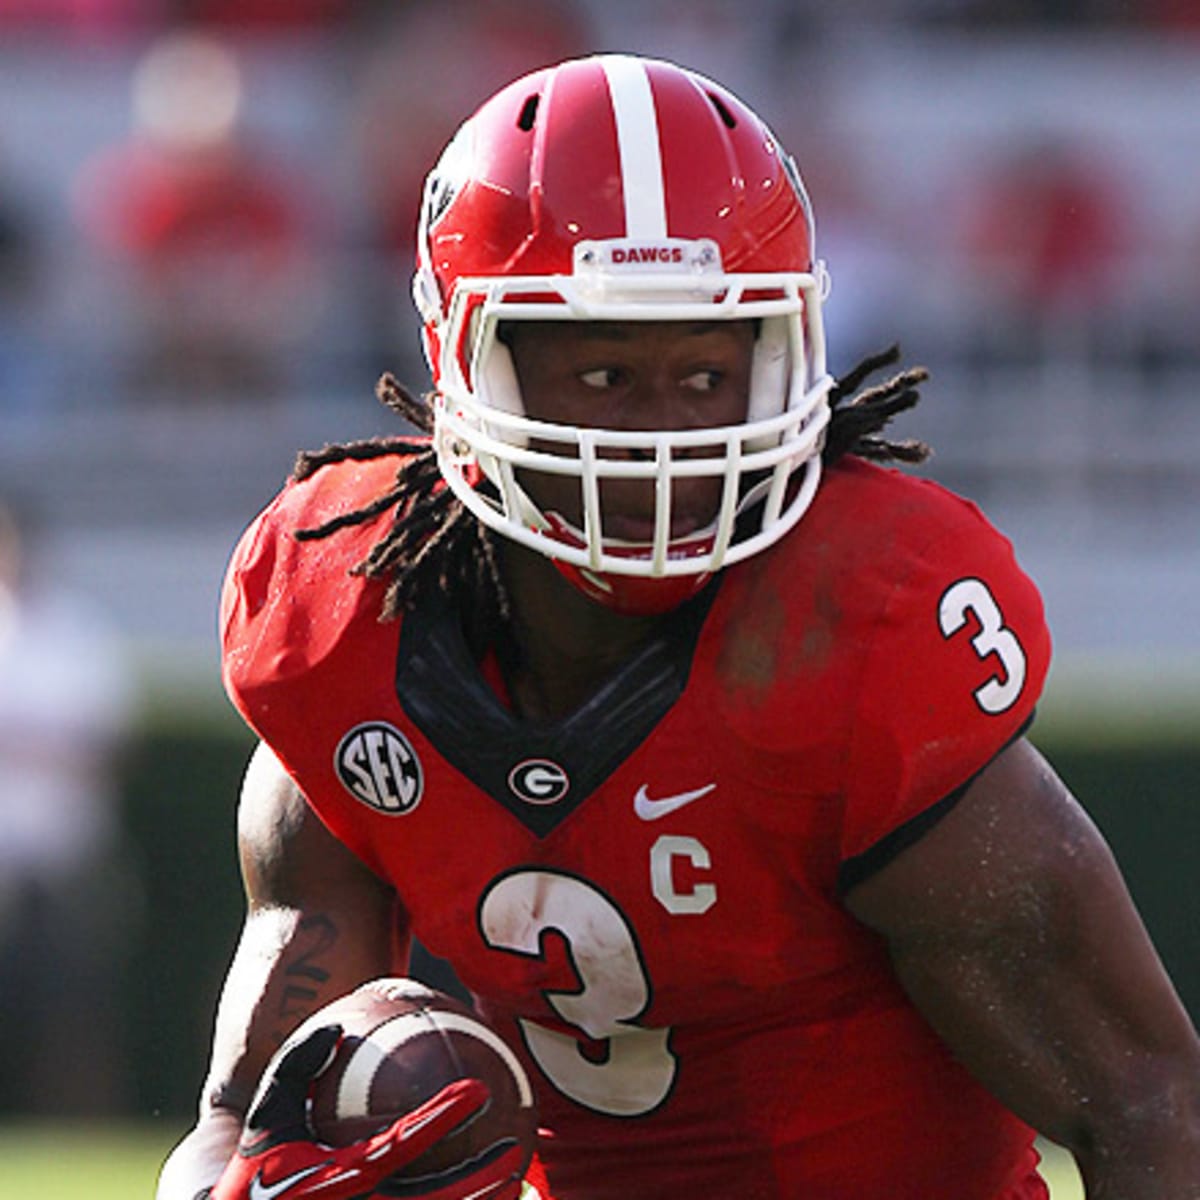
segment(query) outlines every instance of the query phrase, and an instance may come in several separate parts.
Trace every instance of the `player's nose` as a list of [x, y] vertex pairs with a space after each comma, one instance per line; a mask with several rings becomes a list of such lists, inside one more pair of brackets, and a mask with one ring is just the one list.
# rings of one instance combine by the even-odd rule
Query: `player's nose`
[[698, 416], [695, 405], [683, 393], [670, 375], [659, 367], [651, 367], [639, 374], [628, 403], [622, 406], [622, 428], [640, 432], [651, 432], [687, 429], [700, 426], [704, 423]]

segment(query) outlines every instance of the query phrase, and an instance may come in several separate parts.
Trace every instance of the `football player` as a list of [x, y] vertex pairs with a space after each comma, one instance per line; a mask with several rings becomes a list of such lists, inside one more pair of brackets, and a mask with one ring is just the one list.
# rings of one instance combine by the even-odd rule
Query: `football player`
[[[404, 972], [412, 937], [445, 959], [522, 1056], [539, 1091], [541, 1163], [559, 1200], [681, 1197], [1031, 1200], [1048, 1195], [1036, 1167], [1035, 1130], [1072, 1150], [1091, 1197], [1200, 1196], [1200, 1045], [1098, 832], [1027, 738], [1051, 653], [1040, 600], [1006, 541], [968, 501], [885, 464], [921, 458], [922, 447], [887, 436], [889, 418], [916, 401], [917, 370], [863, 389], [886, 355], [835, 382], [827, 372], [812, 211], [795, 164], [757, 116], [721, 86], [670, 63], [610, 54], [544, 69], [503, 89], [462, 126], [426, 183], [414, 288], [434, 385], [426, 407], [385, 377], [381, 397], [428, 434], [333, 447], [300, 459], [294, 479], [243, 536], [223, 593], [224, 683], [260, 741], [242, 790], [239, 833], [249, 912], [222, 999], [199, 1123], [165, 1166], [159, 1198], [360, 1196], [405, 1157], [426, 1112], [336, 1156], [307, 1139], [297, 1100], [320, 1055], [263, 1087], [293, 1096], [283, 1118], [248, 1106], [270, 1052], [304, 1016], [370, 977]], [[518, 1184], [491, 1160], [429, 1183], [438, 1198], [514, 1195]], [[468, 1119], [482, 1099], [465, 1091], [433, 1102], [441, 1124]]]

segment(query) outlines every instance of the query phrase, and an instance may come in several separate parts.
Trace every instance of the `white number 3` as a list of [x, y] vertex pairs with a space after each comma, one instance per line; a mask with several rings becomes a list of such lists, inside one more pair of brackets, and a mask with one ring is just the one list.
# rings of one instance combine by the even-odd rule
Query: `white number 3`
[[546, 934], [555, 933], [564, 938], [580, 986], [571, 990], [545, 992], [545, 997], [558, 1016], [590, 1039], [603, 1043], [603, 1053], [592, 1059], [576, 1037], [523, 1018], [519, 1022], [529, 1052], [555, 1088], [581, 1105], [612, 1116], [629, 1117], [650, 1113], [664, 1101], [674, 1085], [677, 1063], [670, 1046], [671, 1029], [640, 1026], [638, 1020], [650, 1005], [651, 989], [632, 928], [617, 906], [587, 881], [555, 871], [521, 870], [492, 882], [479, 905], [480, 930], [489, 946], [541, 960]]
[[970, 642], [980, 658], [985, 659], [993, 653], [998, 657], [1003, 674], [995, 674], [974, 692], [976, 702], [984, 712], [994, 715], [1004, 712], [1016, 702], [1022, 690], [1026, 675], [1026, 656], [1017, 638], [1004, 624], [1001, 612], [987, 585], [979, 578], [965, 578], [955, 583], [943, 594], [939, 606], [939, 623], [943, 637], [950, 638], [966, 625], [968, 613], [973, 613], [981, 626]]

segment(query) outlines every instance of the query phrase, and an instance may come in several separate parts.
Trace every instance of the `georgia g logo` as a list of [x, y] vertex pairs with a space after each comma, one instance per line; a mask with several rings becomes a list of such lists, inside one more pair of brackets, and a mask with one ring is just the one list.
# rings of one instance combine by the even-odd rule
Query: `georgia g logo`
[[420, 801], [423, 791], [423, 773], [418, 759], [409, 741], [398, 729], [385, 722], [366, 722], [356, 726], [344, 735], [335, 750], [334, 765], [340, 781], [355, 799], [382, 813], [400, 815], [411, 812]]
[[527, 803], [537, 805], [554, 804], [566, 795], [571, 784], [566, 771], [559, 764], [547, 759], [527, 759], [515, 765], [508, 774], [508, 785], [513, 794]]

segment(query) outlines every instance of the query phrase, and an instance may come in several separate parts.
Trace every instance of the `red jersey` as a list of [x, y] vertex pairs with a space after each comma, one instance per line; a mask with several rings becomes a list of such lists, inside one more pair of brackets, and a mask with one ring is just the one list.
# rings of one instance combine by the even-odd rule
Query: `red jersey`
[[396, 888], [421, 943], [449, 961], [530, 1067], [546, 1132], [540, 1151], [561, 1200], [703, 1196], [981, 1200], [1046, 1196], [1033, 1171], [1032, 1135], [953, 1060], [897, 987], [882, 940], [853, 919], [841, 903], [846, 891], [919, 834], [1029, 721], [1050, 657], [1040, 600], [1003, 539], [971, 504], [932, 484], [850, 459], [830, 469], [804, 521], [770, 550], [725, 571], [575, 713], [552, 723], [521, 720], [471, 655], [449, 602], [430, 603], [389, 624], [378, 621], [383, 584], [347, 574], [380, 535], [386, 518], [312, 543], [291, 536], [380, 494], [394, 479], [397, 460], [331, 466], [285, 491], [243, 537], [227, 579], [222, 620], [226, 688], [246, 719], [274, 750], [331, 831]]

